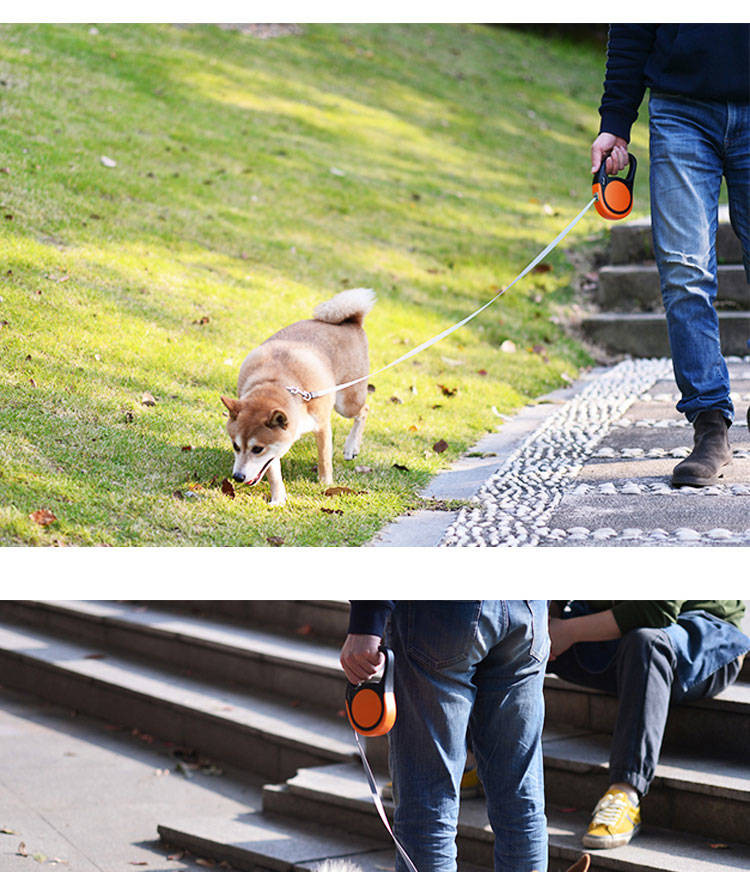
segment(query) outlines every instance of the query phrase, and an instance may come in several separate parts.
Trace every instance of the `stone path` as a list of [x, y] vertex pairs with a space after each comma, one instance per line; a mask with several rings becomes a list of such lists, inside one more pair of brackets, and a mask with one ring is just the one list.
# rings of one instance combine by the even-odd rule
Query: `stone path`
[[692, 429], [674, 409], [678, 396], [668, 358], [627, 360], [612, 367], [592, 371], [569, 390], [549, 395], [542, 403], [526, 409], [466, 455], [455, 468], [437, 477], [423, 493], [427, 498], [470, 500], [459, 512], [424, 511], [398, 520], [381, 533], [373, 545], [510, 546], [683, 546], [750, 545], [750, 439], [745, 418], [750, 401], [750, 357], [728, 359], [737, 419], [730, 432], [734, 461], [716, 487], [674, 489], [669, 485], [672, 467], [692, 448]]

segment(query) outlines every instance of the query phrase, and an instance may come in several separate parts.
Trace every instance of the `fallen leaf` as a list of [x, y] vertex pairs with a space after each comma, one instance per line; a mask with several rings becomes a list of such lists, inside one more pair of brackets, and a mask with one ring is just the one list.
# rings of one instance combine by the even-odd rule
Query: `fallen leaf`
[[347, 487], [341, 486], [336, 486], [334, 487], [330, 487], [324, 491], [324, 496], [334, 496], [346, 494], [350, 494], [355, 493], [352, 489]]
[[433, 445], [433, 450], [437, 453], [441, 453], [445, 451], [449, 445], [443, 438]]
[[222, 481], [221, 488], [222, 493], [229, 497], [231, 499], [235, 499], [235, 491], [233, 486], [229, 480], [226, 478]]
[[6, 174], [10, 174], [10, 168], [6, 167], [2, 167], [1, 169], [0, 167], [0, 173]]
[[552, 266], [548, 264], [540, 263], [533, 268], [532, 272], [537, 273], [546, 273], [552, 271]]
[[0, 831], [1, 834], [16, 834], [14, 830], [7, 828], [1, 828]]
[[185, 498], [183, 492], [179, 490], [175, 490], [172, 494], [173, 497], [180, 500], [184, 500]]
[[403, 401], [398, 397], [394, 395], [390, 397], [390, 402], [394, 404], [403, 404]]
[[99, 158], [102, 165], [109, 168], [113, 168], [117, 166], [117, 164], [115, 160], [108, 157], [108, 156], [103, 155]]
[[343, 510], [339, 509], [335, 509], [323, 507], [320, 510], [320, 511], [327, 514], [334, 514], [343, 515]]
[[409, 471], [409, 469], [407, 466], [397, 463], [395, 463], [391, 465], [394, 468], [401, 471]]
[[481, 369], [476, 372], [481, 376], [487, 376], [488, 372], [484, 369]]
[[267, 539], [268, 544], [275, 547], [279, 547], [283, 545], [285, 541], [283, 538], [276, 536], [268, 536]]
[[24, 856], [24, 857], [28, 856], [28, 852], [25, 843], [21, 842], [18, 846], [17, 851], [17, 855]]
[[448, 397], [452, 397], [456, 395], [458, 391], [458, 388], [449, 388], [442, 384], [437, 384], [437, 387], [442, 391], [443, 395]]
[[30, 514], [29, 517], [32, 521], [42, 526], [46, 526], [56, 522], [57, 518], [51, 510], [45, 508], [37, 510]]
[[411, 424], [409, 428], [409, 432], [417, 432], [419, 428], [415, 425]]
[[181, 447], [181, 451], [186, 452], [193, 450], [193, 446], [191, 445], [184, 445], [182, 446]]
[[200, 318], [199, 319], [192, 322], [194, 324], [203, 325], [208, 324], [210, 320], [209, 316], [204, 315]]
[[134, 415], [132, 411], [126, 411], [124, 414], [124, 419], [126, 423], [132, 423], [134, 419]]
[[149, 392], [143, 392], [141, 399], [141, 404], [147, 406], [154, 406], [157, 402], [154, 396]]

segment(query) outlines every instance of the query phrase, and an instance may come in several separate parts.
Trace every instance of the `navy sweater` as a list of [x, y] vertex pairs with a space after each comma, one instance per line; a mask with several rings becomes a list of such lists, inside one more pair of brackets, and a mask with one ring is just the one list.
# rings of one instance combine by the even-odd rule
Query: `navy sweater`
[[609, 30], [606, 73], [604, 93], [599, 111], [601, 118], [600, 132], [608, 132], [629, 141], [631, 127], [638, 115], [638, 110], [647, 87], [657, 91], [700, 99], [736, 102], [750, 102], [750, 24], [612, 24]]

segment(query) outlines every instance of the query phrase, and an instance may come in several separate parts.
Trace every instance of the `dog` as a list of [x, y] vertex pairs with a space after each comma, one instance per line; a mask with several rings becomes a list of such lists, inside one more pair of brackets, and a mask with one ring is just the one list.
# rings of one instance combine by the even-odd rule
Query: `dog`
[[355, 421], [344, 445], [344, 459], [353, 460], [359, 452], [368, 411], [366, 380], [339, 391], [306, 401], [286, 390], [289, 386], [315, 393], [366, 376], [369, 371], [368, 341], [362, 325], [365, 317], [375, 303], [372, 289], [358, 288], [341, 292], [315, 308], [312, 319], [295, 322], [275, 333], [247, 355], [240, 368], [238, 379], [238, 399], [222, 396], [221, 400], [229, 412], [227, 428], [235, 454], [232, 477], [254, 487], [266, 473], [270, 486], [270, 506], [283, 506], [286, 501], [286, 490], [282, 478], [280, 460], [303, 434], [313, 432], [316, 436], [318, 452], [318, 480], [325, 486], [333, 482], [331, 416], [332, 410]]
[[[362, 872], [361, 868], [346, 858], [325, 860], [321, 865], [316, 868], [315, 872]], [[588, 872], [590, 864], [590, 856], [584, 853], [566, 872]]]

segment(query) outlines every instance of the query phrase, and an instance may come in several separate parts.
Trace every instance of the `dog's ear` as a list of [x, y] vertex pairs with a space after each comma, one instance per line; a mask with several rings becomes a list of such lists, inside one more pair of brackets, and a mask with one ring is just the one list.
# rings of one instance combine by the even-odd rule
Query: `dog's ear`
[[221, 395], [221, 401], [229, 411], [230, 419], [232, 420], [236, 419], [239, 412], [239, 403], [237, 400]]
[[270, 415], [266, 425], [267, 427], [272, 429], [277, 427], [285, 430], [288, 426], [288, 419], [283, 410], [276, 409]]

